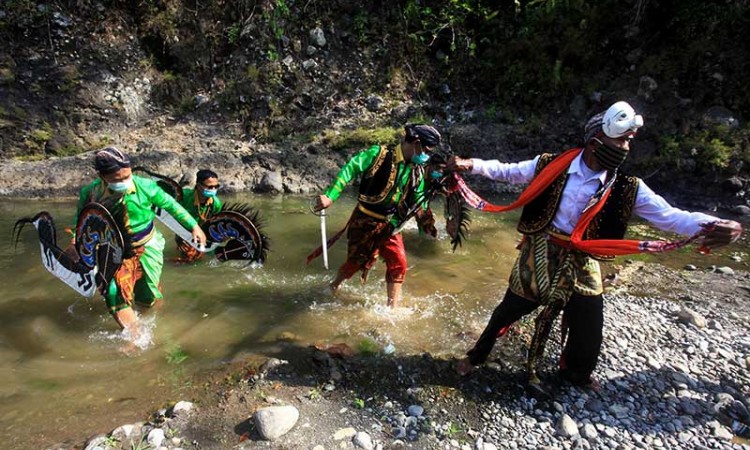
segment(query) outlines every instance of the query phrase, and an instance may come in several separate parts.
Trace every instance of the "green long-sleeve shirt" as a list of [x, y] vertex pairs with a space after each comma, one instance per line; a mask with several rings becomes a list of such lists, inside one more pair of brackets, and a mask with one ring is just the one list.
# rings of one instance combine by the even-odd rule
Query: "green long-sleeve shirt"
[[[127, 225], [129, 234], [135, 234], [144, 230], [153, 222], [155, 214], [151, 207], [155, 205], [165, 210], [187, 229], [191, 230], [197, 225], [197, 221], [176, 200], [161, 189], [155, 181], [135, 175], [133, 175], [134, 188], [122, 195], [121, 201], [125, 204], [127, 213]], [[101, 179], [97, 179], [82, 188], [80, 192], [76, 216], [76, 218], [87, 202], [100, 200], [106, 196], [120, 195], [111, 192], [106, 186]]]
[[[358, 153], [353, 157], [340, 169], [333, 182], [324, 193], [333, 201], [337, 200], [347, 185], [354, 179], [368, 170], [372, 165], [380, 151], [380, 145], [374, 145], [367, 149]], [[414, 165], [404, 160], [403, 154], [400, 146], [395, 149], [395, 157], [397, 176], [392, 189], [380, 204], [385, 207], [390, 207], [398, 204], [409, 181]], [[412, 204], [423, 198], [425, 183], [423, 177], [414, 192], [413, 196], [410, 200]], [[394, 218], [390, 221], [395, 224], [399, 219]], [[421, 205], [426, 208], [427, 205]]]
[[215, 196], [208, 199], [205, 204], [200, 204], [197, 200], [197, 195], [195, 189], [187, 188], [183, 190], [183, 197], [180, 203], [190, 214], [195, 219], [202, 224], [207, 218], [220, 212], [222, 208], [222, 203], [218, 196]]

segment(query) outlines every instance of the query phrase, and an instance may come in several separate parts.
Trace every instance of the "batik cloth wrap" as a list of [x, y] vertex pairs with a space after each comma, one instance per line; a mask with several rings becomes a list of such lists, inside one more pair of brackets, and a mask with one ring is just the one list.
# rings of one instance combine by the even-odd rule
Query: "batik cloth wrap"
[[135, 255], [124, 260], [122, 265], [111, 282], [105, 297], [105, 302], [110, 312], [114, 313], [127, 307], [132, 307], [134, 302], [142, 306], [151, 307], [157, 299], [163, 298], [160, 283], [160, 279], [163, 267], [163, 253], [165, 246], [165, 240], [162, 234], [157, 230], [152, 238], [143, 245], [134, 249]]
[[402, 283], [405, 277], [406, 269], [406, 255], [401, 234], [392, 235], [393, 226], [389, 222], [370, 217], [359, 209], [355, 209], [349, 222], [347, 232], [348, 245], [347, 260], [339, 269], [339, 273], [348, 278], [354, 275], [357, 271], [362, 270], [361, 279], [364, 284], [370, 270], [380, 256], [386, 261], [386, 282], [393, 283]]

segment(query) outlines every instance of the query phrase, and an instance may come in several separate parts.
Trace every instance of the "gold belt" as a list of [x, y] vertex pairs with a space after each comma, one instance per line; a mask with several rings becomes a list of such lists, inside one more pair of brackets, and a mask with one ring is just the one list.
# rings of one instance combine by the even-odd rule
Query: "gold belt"
[[363, 213], [369, 216], [380, 220], [387, 221], [389, 220], [389, 216], [382, 215], [374, 212], [367, 209], [360, 203], [357, 204], [357, 209]]

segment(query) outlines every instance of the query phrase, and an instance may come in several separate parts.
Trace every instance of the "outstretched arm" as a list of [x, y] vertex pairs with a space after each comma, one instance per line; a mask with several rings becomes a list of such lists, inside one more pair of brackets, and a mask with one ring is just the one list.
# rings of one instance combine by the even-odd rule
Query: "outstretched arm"
[[539, 157], [533, 159], [516, 163], [503, 163], [497, 160], [485, 160], [474, 158], [468, 159], [456, 157], [452, 157], [446, 165], [446, 170], [451, 171], [469, 171], [473, 174], [478, 174], [490, 179], [515, 184], [529, 183], [534, 176], [536, 167]]
[[638, 191], [634, 208], [634, 213], [661, 230], [673, 232], [687, 236], [691, 236], [703, 231], [705, 236], [703, 243], [707, 248], [715, 248], [730, 244], [738, 239], [742, 232], [742, 227], [737, 221], [725, 220], [703, 213], [686, 211], [672, 206], [662, 197], [658, 195], [645, 184], [643, 180], [639, 180]]

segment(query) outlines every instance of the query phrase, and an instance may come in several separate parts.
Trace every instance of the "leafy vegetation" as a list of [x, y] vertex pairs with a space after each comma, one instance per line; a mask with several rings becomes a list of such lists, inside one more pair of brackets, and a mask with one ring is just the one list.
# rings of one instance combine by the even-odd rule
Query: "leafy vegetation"
[[712, 173], [736, 173], [744, 166], [750, 164], [750, 127], [746, 126], [734, 128], [724, 125], [711, 125], [692, 130], [683, 134], [671, 134], [661, 137], [657, 154], [647, 162], [654, 167], [674, 167], [680, 171], [699, 174]]
[[380, 353], [380, 348], [378, 344], [373, 340], [369, 338], [363, 338], [358, 344], [357, 348], [359, 353], [365, 356], [372, 356]]
[[[750, 72], [750, 46], [738, 45], [750, 31], [750, 5], [745, 0], [671, 2], [596, 0], [401, 0], [363, 3], [352, 9], [336, 2], [313, 2], [297, 0], [245, 0], [195, 3], [182, 0], [143, 0], [136, 3], [103, 1], [101, 9], [92, 2], [61, 0], [43, 5], [30, 0], [6, 0], [0, 9], [0, 38], [9, 45], [0, 59], [0, 94], [9, 99], [0, 118], [5, 154], [35, 158], [76, 153], [83, 149], [68, 139], [49, 150], [50, 139], [59, 140], [59, 127], [68, 127], [76, 134], [81, 118], [64, 125], [54, 114], [73, 117], [80, 88], [85, 81], [95, 80], [103, 62], [113, 57], [113, 67], [127, 67], [121, 59], [122, 48], [136, 47], [134, 63], [139, 76], [146, 73], [152, 84], [150, 102], [176, 116], [199, 115], [194, 102], [195, 92], [208, 92], [225, 120], [239, 121], [252, 138], [266, 142], [302, 133], [318, 132], [327, 125], [316, 114], [338, 102], [371, 93], [384, 97], [386, 106], [412, 99], [415, 104], [428, 104], [442, 95], [438, 86], [448, 85], [455, 99], [480, 104], [478, 119], [514, 124], [520, 134], [538, 133], [548, 121], [544, 114], [568, 110], [572, 99], [598, 93], [606, 101], [622, 94], [633, 98], [642, 75], [654, 79], [660, 87], [647, 102], [677, 111], [678, 98], [688, 98], [690, 110], [698, 113], [715, 104], [742, 113], [750, 110], [750, 90], [745, 89], [745, 74]], [[681, 169], [705, 173], [733, 172], [740, 162], [749, 163], [747, 131], [692, 128], [685, 134], [669, 131], [651, 159], [657, 163], [676, 161]], [[399, 124], [390, 117], [374, 123], [366, 117], [354, 119], [354, 125], [371, 127], [337, 132], [324, 131], [320, 141], [329, 148], [340, 151], [395, 141]], [[63, 58], [74, 51], [56, 37], [55, 21], [61, 15], [74, 18], [65, 33], [78, 39], [75, 51], [87, 55], [87, 63]], [[310, 28], [322, 27], [330, 43], [313, 56], [307, 54]], [[121, 33], [90, 33], [91, 29], [111, 30], [114, 24], [126, 24]], [[318, 61], [319, 71], [300, 68], [307, 58]], [[416, 112], [429, 120], [446, 112], [425, 110]], [[24, 97], [35, 99], [35, 110], [21, 101]], [[53, 124], [53, 136], [41, 123]], [[86, 46], [89, 36], [101, 39]], [[27, 61], [30, 54], [38, 56], [33, 64]], [[54, 103], [56, 112], [45, 109]]]
[[340, 132], [329, 130], [325, 130], [321, 135], [321, 143], [333, 150], [338, 151], [353, 150], [351, 149], [360, 150], [366, 148], [372, 145], [385, 145], [397, 142], [401, 128], [387, 127], [381, 127], [383, 128], [346, 130]]
[[180, 344], [175, 344], [167, 350], [166, 360], [168, 364], [173, 365], [178, 365], [182, 363], [187, 360], [189, 356], [187, 352], [181, 348]]

